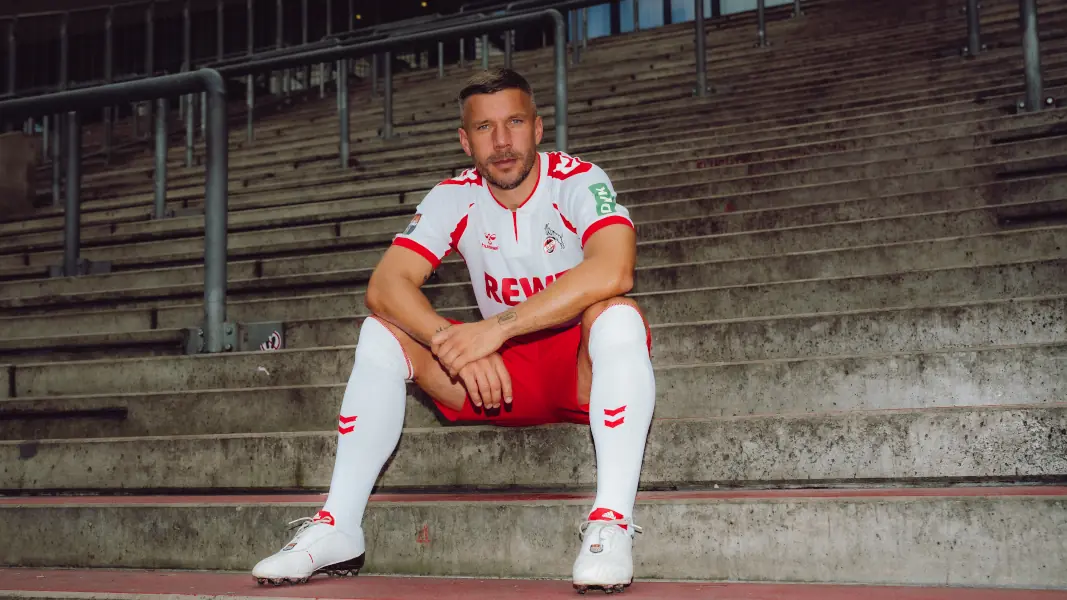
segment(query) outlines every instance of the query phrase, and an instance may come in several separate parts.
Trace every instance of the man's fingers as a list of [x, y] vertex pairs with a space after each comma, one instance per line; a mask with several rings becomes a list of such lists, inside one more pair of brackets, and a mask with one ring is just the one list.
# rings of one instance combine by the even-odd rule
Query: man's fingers
[[478, 407], [482, 407], [483, 403], [476, 378], [473, 375], [470, 371], [468, 371], [461, 374], [461, 378], [473, 404]]
[[478, 385], [480, 394], [484, 408], [489, 409], [495, 408], [499, 406], [499, 402], [494, 400], [492, 397], [490, 384], [484, 369], [480, 369], [476, 366], [470, 369], [473, 372]]
[[489, 396], [494, 407], [500, 407], [502, 399], [502, 385], [499, 374], [492, 361], [483, 361], [483, 370], [489, 386]]
[[498, 375], [501, 383], [501, 394], [504, 402], [510, 404], [513, 399], [512, 382], [510, 376], [502, 359], [498, 354], [494, 354], [491, 362]]

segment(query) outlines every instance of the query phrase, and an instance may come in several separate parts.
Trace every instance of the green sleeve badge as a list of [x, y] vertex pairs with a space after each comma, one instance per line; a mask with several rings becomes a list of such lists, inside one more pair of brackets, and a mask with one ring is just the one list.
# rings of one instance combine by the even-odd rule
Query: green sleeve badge
[[616, 195], [612, 193], [609, 187], [603, 183], [597, 183], [588, 187], [597, 203], [597, 211], [598, 217], [616, 212]]

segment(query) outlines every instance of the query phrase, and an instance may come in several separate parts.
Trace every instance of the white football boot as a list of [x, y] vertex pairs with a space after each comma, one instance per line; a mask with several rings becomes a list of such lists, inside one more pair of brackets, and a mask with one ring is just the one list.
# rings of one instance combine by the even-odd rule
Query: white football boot
[[[590, 588], [602, 588], [606, 593], [621, 592], [633, 581], [632, 540], [634, 533], [642, 530], [631, 522], [620, 520], [591, 520], [583, 523], [580, 528], [582, 543], [581, 549], [573, 567], [572, 576], [573, 585], [578, 592], [583, 594]], [[626, 531], [620, 526], [628, 526]]]
[[365, 545], [362, 529], [357, 529], [355, 533], [344, 532], [335, 527], [333, 517], [327, 513], [320, 512], [316, 517], [299, 519], [290, 523], [290, 528], [296, 524], [300, 524], [294, 537], [277, 553], [260, 561], [253, 569], [253, 575], [259, 584], [305, 583], [313, 574], [324, 572], [332, 576], [349, 576], [358, 574], [365, 561]]

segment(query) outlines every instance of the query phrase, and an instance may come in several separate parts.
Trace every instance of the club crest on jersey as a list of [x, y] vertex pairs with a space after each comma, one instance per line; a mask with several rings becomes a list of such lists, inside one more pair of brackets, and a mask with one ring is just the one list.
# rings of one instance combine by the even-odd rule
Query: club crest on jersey
[[486, 233], [484, 236], [484, 240], [482, 243], [482, 247], [486, 249], [493, 250], [499, 250], [499, 247], [496, 243], [497, 236], [493, 233]]
[[561, 236], [546, 224], [545, 227], [545, 239], [543, 243], [543, 249], [546, 254], [553, 254], [557, 249], [564, 249], [565, 245]]
[[410, 222], [402, 234], [409, 235], [413, 233], [421, 219], [421, 214], [416, 214]]
[[597, 214], [601, 216], [616, 212], [616, 195], [612, 193], [609, 187], [603, 183], [596, 183], [588, 187], [597, 203]]

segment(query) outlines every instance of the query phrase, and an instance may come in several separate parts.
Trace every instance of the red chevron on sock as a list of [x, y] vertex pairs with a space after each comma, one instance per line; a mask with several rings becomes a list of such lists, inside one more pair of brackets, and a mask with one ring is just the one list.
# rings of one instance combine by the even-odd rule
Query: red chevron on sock
[[624, 423], [625, 417], [620, 417], [619, 419], [612, 421], [605, 420], [604, 423], [608, 428], [615, 428]]
[[346, 424], [350, 423], [354, 421], [359, 417], [357, 416], [346, 417], [342, 415], [339, 415], [339, 420], [341, 423]]
[[604, 412], [606, 416], [613, 417], [626, 410], [627, 406], [624, 405], [615, 409], [605, 409]]
[[354, 425], [346, 427], [343, 427], [339, 425], [338, 428], [338, 432], [342, 435], [349, 433], [351, 433], [354, 429]]

